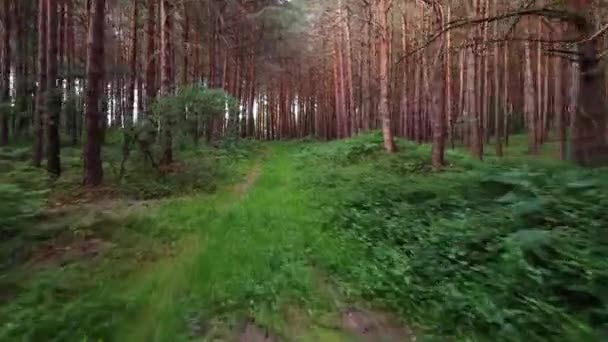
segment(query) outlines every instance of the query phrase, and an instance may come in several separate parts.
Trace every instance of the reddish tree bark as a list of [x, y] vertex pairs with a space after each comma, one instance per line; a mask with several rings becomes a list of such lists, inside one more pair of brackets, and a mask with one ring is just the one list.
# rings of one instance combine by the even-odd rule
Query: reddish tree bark
[[38, 84], [36, 96], [36, 112], [33, 125], [34, 127], [33, 152], [33, 164], [36, 168], [41, 166], [43, 150], [43, 132], [45, 113], [45, 102], [47, 82], [47, 73], [46, 75], [47, 65], [46, 53], [47, 47], [47, 15], [48, 0], [39, 0], [38, 23], [38, 29], [39, 33], [38, 42]]
[[388, 37], [388, 27], [386, 15], [388, 8], [388, 4], [386, 0], [376, 0], [377, 10], [377, 20], [379, 39], [379, 67], [380, 89], [380, 95], [378, 111], [382, 121], [382, 130], [384, 142], [384, 147], [387, 152], [392, 153], [396, 151], [396, 147], [393, 135], [391, 117], [388, 104], [389, 88], [388, 70], [389, 62]]
[[[171, 54], [172, 47], [173, 15], [173, 6], [171, 0], [162, 0], [161, 5], [161, 46], [160, 50], [161, 68], [161, 88], [160, 92], [161, 96], [167, 96], [172, 93], [174, 84]], [[173, 163], [172, 134], [172, 118], [168, 115], [161, 124], [162, 132], [163, 130], [162, 144], [163, 150], [161, 162], [164, 166]]]
[[130, 78], [127, 93], [127, 106], [125, 118], [125, 127], [131, 127], [134, 119], [135, 97], [135, 92], [138, 78], [137, 73], [138, 41], [138, 28], [139, 2], [138, 0], [134, 0], [133, 5], [132, 28], [130, 65]]
[[59, 177], [61, 173], [60, 150], [59, 124], [61, 108], [61, 98], [62, 90], [58, 83], [58, 0], [48, 0], [47, 16], [48, 20], [47, 65], [47, 86], [46, 109], [47, 116], [45, 122], [46, 133], [47, 171], [51, 177]]
[[1, 101], [4, 107], [0, 113], [0, 146], [8, 144], [9, 136], [9, 117], [8, 104], [10, 101], [10, 82], [11, 60], [11, 46], [10, 42], [11, 38], [11, 0], [3, 0], [3, 16], [2, 21], [4, 26], [2, 50], [2, 62]]
[[92, 0], [90, 16], [90, 22], [87, 41], [87, 78], [85, 119], [86, 121], [86, 139], [83, 150], [84, 167], [83, 174], [83, 185], [88, 186], [98, 186], [103, 181], [103, 172], [101, 156], [101, 149], [103, 125], [103, 118], [104, 112], [101, 108], [100, 98], [102, 97], [104, 92], [103, 81], [105, 71], [104, 64], [105, 47], [104, 46], [104, 34], [105, 18], [104, 14], [105, 6], [105, 0]]

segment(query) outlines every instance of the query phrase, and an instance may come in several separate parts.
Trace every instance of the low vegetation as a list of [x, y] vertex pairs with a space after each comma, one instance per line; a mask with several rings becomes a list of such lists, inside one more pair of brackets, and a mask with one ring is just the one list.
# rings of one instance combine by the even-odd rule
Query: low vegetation
[[459, 336], [481, 340], [597, 340], [604, 336], [608, 315], [608, 303], [605, 295], [608, 291], [608, 242], [605, 228], [608, 218], [605, 208], [608, 203], [608, 180], [605, 170], [582, 170], [566, 164], [517, 156], [517, 146], [512, 149], [515, 157], [481, 163], [458, 151], [448, 152], [449, 167], [438, 173], [431, 173], [428, 146], [401, 143], [401, 153], [389, 156], [380, 153], [382, 137], [378, 135], [362, 135], [350, 141], [307, 147], [304, 153], [308, 170], [305, 185], [326, 194], [319, 206], [328, 212], [327, 232], [346, 243], [347, 248], [335, 253], [352, 252], [352, 243], [358, 245], [348, 264], [327, 265], [348, 292], [392, 309], [427, 333], [438, 337]]
[[[320, 143], [309, 141], [260, 145], [238, 139], [224, 139], [214, 147], [185, 144], [179, 151], [175, 168], [153, 171], [134, 155], [127, 164], [128, 175], [121, 179], [109, 175], [103, 191], [97, 189], [93, 197], [69, 197], [79, 178], [76, 171], [67, 169], [61, 181], [49, 184], [40, 171], [28, 167], [20, 147], [2, 148], [2, 195], [13, 204], [2, 208], [2, 254], [0, 340], [121, 340], [140, 341], [155, 340], [232, 339], [256, 329], [279, 338], [310, 340], [347, 340], [352, 334], [341, 318], [342, 314], [361, 315], [354, 307], [375, 308], [401, 321], [396, 340], [408, 339], [410, 326], [420, 338], [485, 340], [598, 340], [604, 336], [607, 322], [608, 242], [604, 233], [608, 200], [606, 169], [586, 170], [546, 157], [532, 159], [522, 152], [522, 138], [514, 137], [502, 160], [488, 154], [482, 163], [457, 149], [447, 152], [447, 166], [441, 171], [431, 171], [429, 146], [398, 141], [399, 152], [391, 155], [382, 152], [382, 135], [373, 133], [338, 142]], [[121, 140], [111, 132], [106, 143], [107, 164], [119, 159]], [[66, 164], [79, 169], [77, 156], [64, 149]], [[554, 153], [550, 143], [543, 152], [548, 156]]]

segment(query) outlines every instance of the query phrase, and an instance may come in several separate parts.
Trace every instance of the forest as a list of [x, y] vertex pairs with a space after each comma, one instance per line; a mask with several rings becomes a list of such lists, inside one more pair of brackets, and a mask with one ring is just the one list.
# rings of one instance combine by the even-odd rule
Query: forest
[[606, 341], [608, 335], [608, 0], [0, 0], [0, 341], [492, 341]]

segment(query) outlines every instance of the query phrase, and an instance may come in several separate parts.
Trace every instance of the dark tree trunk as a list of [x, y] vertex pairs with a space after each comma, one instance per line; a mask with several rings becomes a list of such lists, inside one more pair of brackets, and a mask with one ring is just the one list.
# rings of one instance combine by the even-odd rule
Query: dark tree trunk
[[46, 72], [47, 68], [46, 52], [47, 48], [47, 14], [48, 0], [39, 0], [38, 25], [38, 83], [36, 98], [36, 109], [34, 121], [33, 157], [33, 165], [40, 168], [43, 154], [43, 132], [45, 113], [45, 109], [44, 100], [46, 96], [47, 76]]
[[[161, 5], [161, 95], [166, 96], [171, 95], [174, 83], [173, 77], [172, 60], [171, 56], [173, 23], [172, 19], [173, 13], [173, 6], [170, 0], [162, 0]], [[164, 118], [161, 124], [163, 135], [162, 144], [163, 152], [161, 162], [164, 165], [170, 165], [173, 161], [172, 136], [172, 119], [170, 114]]]
[[0, 112], [0, 146], [8, 144], [9, 136], [9, 107], [8, 105], [10, 101], [10, 81], [11, 51], [10, 47], [11, 29], [11, 11], [10, 0], [3, 0], [3, 13], [4, 15], [2, 19], [4, 26], [4, 30], [2, 52], [2, 64], [1, 97], [2, 95], [1, 101], [3, 106]]
[[396, 151], [396, 147], [393, 136], [390, 111], [389, 110], [388, 102], [389, 90], [389, 78], [388, 69], [390, 61], [389, 60], [389, 36], [387, 19], [388, 5], [387, 0], [377, 0], [377, 16], [380, 41], [379, 48], [379, 65], [380, 95], [378, 111], [382, 121], [382, 130], [384, 141], [384, 147], [387, 152], [391, 153]]
[[104, 14], [105, 4], [105, 0], [92, 0], [90, 16], [90, 22], [87, 43], [87, 68], [86, 111], [85, 115], [86, 125], [86, 139], [83, 151], [84, 162], [83, 179], [83, 185], [88, 186], [96, 186], [102, 183], [103, 177], [103, 172], [101, 156], [102, 130], [104, 112], [100, 111], [101, 107], [100, 99], [103, 95], [104, 59], [104, 29], [105, 19]]
[[130, 77], [128, 89], [125, 118], [125, 127], [128, 128], [132, 126], [134, 117], [135, 99], [135, 93], [137, 82], [137, 67], [138, 45], [138, 17], [139, 1], [135, 0], [133, 2], [133, 23], [131, 34], [132, 34], [130, 64]]
[[146, 92], [146, 105], [147, 113], [141, 113], [142, 116], [146, 115], [150, 115], [150, 105], [157, 95], [156, 76], [156, 67], [157, 69], [156, 58], [157, 54], [156, 47], [156, 40], [155, 36], [156, 32], [156, 4], [157, 0], [148, 0], [147, 11], [147, 42], [146, 65], [146, 78], [145, 82]]
[[47, 116], [45, 124], [46, 130], [46, 139], [47, 171], [51, 177], [55, 178], [61, 176], [59, 123], [61, 110], [61, 88], [57, 83], [58, 75], [58, 0], [48, 0], [48, 31], [47, 54], [47, 87], [46, 108]]
[[583, 41], [579, 48], [580, 49], [579, 74], [580, 88], [578, 92], [578, 101], [577, 110], [573, 118], [571, 148], [573, 161], [582, 166], [589, 166], [604, 165], [608, 163], [608, 147], [606, 139], [606, 105], [605, 94], [606, 94], [604, 69], [598, 56], [598, 43], [596, 39], [590, 40], [584, 39], [594, 34], [596, 28], [592, 21], [588, 19], [585, 23], [581, 23], [578, 27]]

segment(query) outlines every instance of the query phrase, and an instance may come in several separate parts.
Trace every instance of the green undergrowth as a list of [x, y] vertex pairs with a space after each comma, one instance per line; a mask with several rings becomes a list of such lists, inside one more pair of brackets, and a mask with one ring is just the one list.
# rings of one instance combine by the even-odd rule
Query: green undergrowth
[[[223, 142], [216, 148], [187, 146], [178, 150], [175, 169], [164, 175], [137, 165], [136, 156], [129, 165], [126, 176], [120, 184], [116, 182], [112, 165], [118, 158], [118, 147], [110, 140], [103, 153], [116, 155], [105, 158], [106, 182], [103, 188], [118, 189], [107, 197], [103, 191], [100, 198], [91, 197], [80, 203], [80, 151], [76, 148], [63, 148], [62, 159], [65, 173], [59, 181], [50, 183], [44, 171], [29, 167], [30, 152], [28, 147], [8, 147], [0, 149], [0, 254], [0, 341], [94, 341], [125, 340], [116, 333], [129, 324], [143, 310], [142, 293], [147, 292], [151, 301], [164, 291], [146, 292], [154, 282], [147, 279], [160, 277], [164, 269], [179, 270], [179, 257], [192, 235], [198, 240], [199, 227], [191, 223], [203, 212], [214, 213], [209, 207], [225, 193], [232, 193], [232, 185], [243, 181], [260, 152], [257, 143], [235, 140]], [[180, 209], [195, 204], [197, 208], [189, 211], [187, 217], [179, 216]], [[172, 283], [184, 275], [172, 273], [168, 281]], [[67, 196], [73, 197], [77, 201], [56, 202]], [[165, 196], [164, 201], [137, 201]]]
[[[104, 165], [104, 185], [109, 197], [120, 197], [138, 200], [155, 199], [173, 196], [182, 196], [202, 192], [214, 192], [218, 187], [234, 181], [235, 170], [241, 167], [243, 161], [249, 159], [258, 152], [259, 144], [253, 141], [229, 137], [223, 139], [214, 147], [201, 143], [195, 146], [187, 137], [176, 136], [174, 155], [175, 163], [167, 167], [159, 166], [155, 156], [161, 154], [157, 146], [151, 147], [152, 163], [146, 154], [133, 147], [126, 159], [122, 147], [123, 136], [121, 131], [113, 130], [107, 133], [106, 144], [102, 150]], [[53, 185], [55, 197], [59, 200], [78, 192], [82, 173], [82, 153], [80, 147], [65, 146], [62, 151], [62, 160], [64, 167], [64, 175]], [[124, 160], [124, 169], [121, 175], [121, 166]]]
[[387, 155], [381, 151], [382, 140], [380, 134], [367, 134], [345, 141], [304, 146], [300, 154], [305, 175], [302, 187], [317, 192], [318, 208], [326, 213], [326, 232], [342, 242], [340, 253], [349, 254], [350, 263], [325, 262], [324, 267], [338, 279], [344, 292], [360, 300], [368, 300], [392, 309], [429, 336], [441, 339], [451, 336], [480, 340], [599, 340], [608, 336], [608, 214], [608, 173], [606, 169], [584, 170], [547, 158], [531, 158], [512, 146], [510, 156], [500, 160], [489, 155], [484, 162], [476, 161], [460, 150], [447, 152], [447, 167], [441, 172], [430, 171], [430, 147], [399, 141], [399, 153]]
[[[334, 306], [330, 296], [319, 293], [316, 284], [322, 279], [311, 261], [320, 253], [337, 249], [332, 241], [320, 231], [322, 219], [319, 212], [309, 210], [309, 198], [306, 192], [298, 191], [295, 163], [292, 153], [298, 149], [291, 146], [274, 144], [267, 147], [264, 159], [250, 172], [248, 188], [219, 193], [206, 201], [178, 201], [162, 209], [155, 217], [159, 225], [179, 226], [193, 233], [181, 256], [170, 262], [141, 287], [132, 289], [140, 309], [135, 321], [124, 325], [117, 334], [127, 340], [140, 340], [175, 341], [206, 338], [210, 340], [237, 340], [243, 326], [249, 319], [270, 330], [274, 336], [286, 336], [294, 333], [289, 317], [294, 310], [307, 318], [329, 310]], [[328, 257], [343, 258], [333, 253]]]

